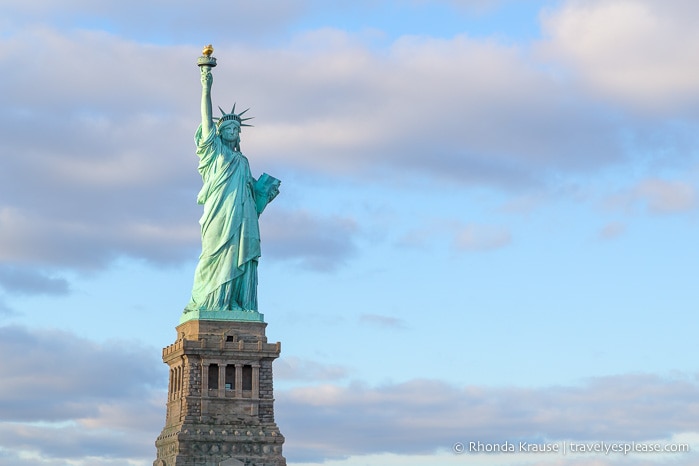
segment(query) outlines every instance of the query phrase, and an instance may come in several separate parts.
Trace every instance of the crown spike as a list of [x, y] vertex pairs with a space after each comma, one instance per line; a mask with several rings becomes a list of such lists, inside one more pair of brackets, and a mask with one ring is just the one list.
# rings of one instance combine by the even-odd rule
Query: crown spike
[[241, 118], [242, 115], [251, 109], [249, 108], [238, 114], [235, 113], [236, 104], [234, 103], [233, 107], [230, 113], [226, 113], [220, 106], [218, 107], [222, 114], [221, 118], [212, 118], [217, 120], [218, 127], [226, 121], [230, 121], [232, 120], [238, 123], [239, 126], [254, 126], [249, 124], [245, 124], [242, 122], [255, 118], [253, 117]]

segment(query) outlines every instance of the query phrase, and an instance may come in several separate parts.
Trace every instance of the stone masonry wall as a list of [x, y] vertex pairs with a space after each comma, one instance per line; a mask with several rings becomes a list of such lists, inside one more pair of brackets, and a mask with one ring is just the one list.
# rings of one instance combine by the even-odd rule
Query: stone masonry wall
[[[177, 327], [178, 339], [163, 350], [163, 360], [171, 369], [166, 426], [156, 441], [157, 455], [154, 466], [217, 466], [223, 462], [237, 460], [248, 466], [286, 466], [286, 461], [281, 453], [284, 439], [274, 421], [273, 362], [279, 355], [280, 343], [268, 344], [265, 334], [266, 323], [211, 321], [189, 321]], [[242, 368], [246, 367], [252, 367], [253, 389], [242, 388]], [[225, 386], [225, 367], [236, 367], [235, 387]], [[209, 370], [220, 371], [217, 387], [209, 387]]]

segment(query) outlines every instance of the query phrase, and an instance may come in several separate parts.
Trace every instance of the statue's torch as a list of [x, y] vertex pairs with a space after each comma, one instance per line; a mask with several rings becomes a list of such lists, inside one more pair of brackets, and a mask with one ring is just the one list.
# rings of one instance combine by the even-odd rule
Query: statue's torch
[[202, 56], [198, 57], [197, 64], [200, 68], [205, 66], [211, 68], [215, 67], [217, 65], [215, 57], [211, 56], [214, 50], [213, 46], [210, 44], [203, 48]]

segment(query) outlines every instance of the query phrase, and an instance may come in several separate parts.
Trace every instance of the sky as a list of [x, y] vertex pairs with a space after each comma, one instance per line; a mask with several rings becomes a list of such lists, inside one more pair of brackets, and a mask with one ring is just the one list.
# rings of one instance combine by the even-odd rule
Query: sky
[[[688, 0], [425, 0], [383, 1], [259, 0], [255, 1], [3, 0], [0, 10], [0, 320], [0, 466], [146, 466], [155, 460], [154, 442], [163, 427], [168, 374], [160, 350], [174, 341], [179, 317], [189, 298], [200, 245], [197, 164], [193, 136], [200, 119], [200, 81], [196, 60], [207, 43], [215, 46], [213, 106], [249, 108], [254, 127], [243, 129], [241, 146], [256, 177], [265, 172], [282, 180], [281, 193], [260, 217], [263, 255], [259, 267], [259, 300], [270, 342], [281, 341], [282, 355], [274, 364], [276, 422], [286, 438], [284, 454], [291, 466], [465, 465], [488, 466], [686, 466], [699, 464], [699, 371], [696, 364], [699, 257], [699, 3]], [[628, 445], [686, 451], [606, 453], [580, 451], [579, 446]], [[566, 450], [546, 453], [521, 451], [520, 441]], [[515, 445], [517, 452], [472, 452], [471, 444], [487, 447]]]

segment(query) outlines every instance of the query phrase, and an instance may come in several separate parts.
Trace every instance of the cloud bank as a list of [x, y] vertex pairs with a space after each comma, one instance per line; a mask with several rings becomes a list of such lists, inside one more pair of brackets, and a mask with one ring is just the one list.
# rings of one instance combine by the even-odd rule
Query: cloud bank
[[[345, 385], [327, 383], [347, 376], [346, 369], [291, 357], [274, 365], [278, 376], [286, 380], [303, 380], [312, 385], [276, 392], [277, 422], [287, 439], [284, 452], [290, 462], [315, 461], [376, 454], [431, 455], [450, 448], [454, 442], [579, 441], [643, 441], [696, 433], [699, 413], [699, 381], [695, 375], [660, 376], [651, 374], [630, 374], [586, 380], [578, 385], [532, 388], [516, 387], [456, 386], [436, 380], [417, 379], [374, 387], [356, 382]], [[121, 464], [149, 464], [155, 452], [153, 443], [164, 423], [166, 368], [157, 358], [158, 349], [137, 347], [123, 342], [96, 343], [66, 332], [7, 326], [0, 328], [0, 350], [7, 356], [0, 363], [4, 377], [0, 389], [0, 465], [48, 464], [104, 465]], [[20, 458], [31, 456], [33, 463]]]
[[[316, 4], [301, 1], [278, 8], [279, 2], [221, 4], [215, 22], [239, 17], [238, 25], [265, 23], [269, 28], [255, 34], [270, 34], [277, 26], [284, 43], [266, 42], [242, 29], [239, 38], [222, 37], [217, 44], [220, 66], [216, 69], [214, 100], [225, 107], [234, 102], [255, 107], [256, 127], [245, 132], [243, 146], [259, 172], [269, 168], [369, 186], [418, 175], [434, 189], [485, 187], [511, 194], [525, 194], [532, 189], [556, 189], [560, 179], [591, 176], [628, 163], [641, 143], [657, 162], [672, 165], [687, 159], [684, 151], [696, 142], [696, 125], [687, 119], [680, 126], [664, 120], [669, 111], [694, 116], [699, 100], [694, 70], [686, 68], [699, 37], [687, 20], [694, 8], [686, 2], [659, 3], [642, 0], [567, 2], [543, 15], [544, 41], [517, 45], [461, 34], [448, 38], [404, 35], [381, 47], [374, 47], [366, 34], [327, 27], [290, 33], [300, 14]], [[68, 30], [47, 24], [59, 7], [51, 1], [30, 10], [19, 2], [8, 2], [1, 8], [18, 21], [0, 39], [0, 61], [7, 71], [0, 87], [3, 100], [0, 118], [0, 260], [15, 266], [61, 267], [77, 270], [102, 269], [117, 257], [141, 258], [156, 264], [173, 264], [196, 255], [198, 206], [193, 202], [199, 186], [191, 136], [198, 122], [198, 78], [194, 59], [200, 52], [198, 45], [153, 43], [137, 35], [139, 25], [122, 3], [102, 2], [99, 7], [76, 0], [60, 6]], [[282, 207], [285, 219], [310, 228], [276, 229], [267, 241], [276, 258], [293, 258], [311, 269], [326, 271], [342, 266], [352, 254], [352, 237], [362, 226], [356, 219]], [[695, 203], [696, 182], [678, 179], [685, 187], [661, 185], [651, 179], [640, 181], [638, 195], [647, 198], [650, 211], [685, 209]], [[166, 11], [158, 26], [165, 35], [185, 19], [199, 18], [191, 4], [146, 5], [143, 18]], [[467, 227], [454, 244], [461, 249], [490, 249], [510, 242], [508, 230], [482, 234]], [[300, 245], [299, 234], [317, 231], [312, 248]], [[108, 33], [93, 27], [108, 16], [114, 25]], [[452, 2], [452, 6], [487, 7], [489, 2]], [[663, 128], [655, 138], [647, 128]]]

